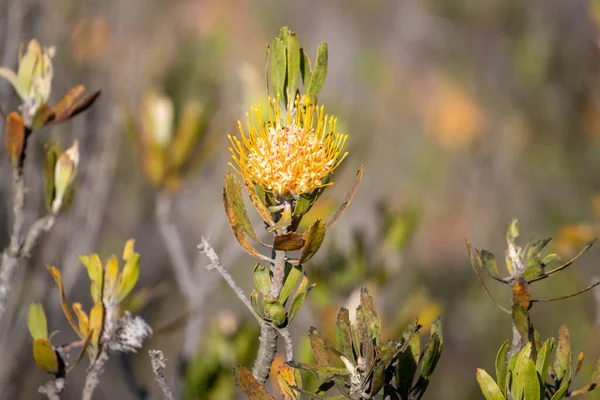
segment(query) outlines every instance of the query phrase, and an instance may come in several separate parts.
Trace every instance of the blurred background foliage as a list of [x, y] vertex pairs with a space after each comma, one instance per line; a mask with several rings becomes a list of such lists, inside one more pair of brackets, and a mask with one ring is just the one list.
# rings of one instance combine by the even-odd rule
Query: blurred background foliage
[[[253, 261], [239, 250], [226, 223], [220, 192], [229, 157], [226, 134], [234, 134], [249, 105], [264, 101], [264, 49], [284, 24], [297, 32], [305, 48], [314, 50], [323, 39], [329, 42], [329, 73], [318, 101], [339, 118], [340, 130], [349, 134], [349, 157], [335, 174], [336, 183], [305, 221], [333, 213], [362, 162], [368, 168], [350, 209], [327, 236], [323, 250], [305, 268], [311, 280], [318, 283], [291, 329], [299, 361], [310, 362], [310, 348], [306, 336], [312, 324], [330, 340], [338, 307], [356, 308], [360, 286], [366, 285], [374, 296], [386, 326], [385, 338], [396, 337], [418, 315], [426, 329], [439, 314], [443, 315], [445, 349], [425, 398], [477, 399], [481, 397], [475, 378], [476, 367], [492, 370], [497, 349], [510, 334], [510, 318], [489, 302], [471, 270], [463, 238], [500, 255], [505, 247], [505, 226], [512, 217], [520, 219], [522, 230], [538, 237], [556, 237], [549, 247], [566, 258], [600, 231], [600, 6], [593, 0], [528, 2], [517, 0], [306, 0], [302, 2], [265, 0], [130, 0], [82, 1], [0, 0], [0, 59], [3, 67], [16, 67], [19, 44], [36, 36], [44, 46], [56, 45], [54, 101], [77, 82], [104, 93], [88, 113], [35, 137], [28, 151], [28, 206], [44, 210], [40, 175], [44, 143], [49, 137], [66, 147], [76, 138], [81, 145], [80, 182], [74, 202], [21, 273], [22, 286], [13, 295], [12, 333], [0, 326], [0, 383], [8, 388], [1, 396], [29, 399], [46, 377], [35, 368], [22, 318], [30, 301], [43, 301], [51, 331], [60, 330], [56, 340], [71, 341], [44, 263], [61, 267], [66, 292], [83, 299], [85, 274], [75, 255], [98, 251], [103, 256], [113, 253], [131, 236], [142, 256], [139, 296], [131, 300], [157, 332], [146, 346], [165, 350], [173, 380], [179, 371], [185, 371], [180, 392], [191, 398], [225, 399], [235, 395], [231, 370], [238, 363], [249, 365], [255, 356], [258, 326], [224, 284], [203, 270], [205, 259], [194, 263], [202, 282], [196, 290], [209, 293], [201, 308], [189, 311], [178, 290], [154, 214], [156, 195], [163, 187], [152, 183], [144, 172], [139, 139], [127, 133], [139, 126], [143, 93], [155, 88], [173, 101], [174, 121], [179, 121], [186, 101], [203, 103], [202, 124], [211, 152], [190, 152], [200, 167], [184, 169], [173, 186], [173, 223], [179, 228], [187, 258], [197, 259], [196, 245], [202, 235], [210, 237], [226, 266], [245, 290], [251, 289]], [[584, 348], [592, 360], [600, 355], [600, 297], [590, 293], [558, 303], [538, 305], [531, 316], [542, 337], [554, 336], [561, 324], [569, 325], [574, 352]], [[137, 355], [111, 359], [97, 393], [98, 398], [160, 397], [153, 384], [146, 350]], [[599, 277], [600, 250], [593, 248], [563, 278], [536, 287], [539, 298], [568, 294]], [[203, 328], [198, 336], [195, 356], [183, 366], [177, 363], [184, 339], [181, 319], [192, 314], [204, 316]], [[14, 110], [19, 99], [4, 80], [0, 84], [0, 103], [5, 111]], [[82, 388], [84, 367], [71, 373], [66, 398], [76, 397]], [[5, 245], [10, 224], [10, 201], [0, 207], [0, 235]], [[509, 303], [510, 293], [490, 284], [494, 296]], [[0, 182], [0, 198], [10, 199], [9, 179]], [[9, 163], [0, 163], [0, 175], [9, 176]], [[581, 376], [589, 376], [594, 365], [584, 363]]]

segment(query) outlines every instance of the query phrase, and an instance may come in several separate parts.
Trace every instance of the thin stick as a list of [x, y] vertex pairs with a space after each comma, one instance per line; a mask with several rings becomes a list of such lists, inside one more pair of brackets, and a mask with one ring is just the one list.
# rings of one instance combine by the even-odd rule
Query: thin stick
[[164, 370], [166, 366], [166, 359], [162, 351], [158, 350], [150, 350], [149, 353], [151, 360], [152, 370], [154, 375], [154, 379], [161, 389], [166, 400], [174, 400], [174, 397], [168, 385], [164, 374]]
[[549, 302], [556, 301], [571, 298], [586, 292], [590, 290], [599, 285], [600, 285], [600, 281], [599, 281], [580, 290], [580, 291], [564, 296], [553, 298], [544, 299], [540, 300], [534, 299], [531, 300], [531, 303], [538, 302], [536, 303]]
[[278, 330], [279, 334], [283, 337], [285, 344], [286, 358], [286, 362], [289, 362], [293, 360], [293, 344], [291, 336], [289, 332], [288, 328], [284, 328], [280, 330]]
[[199, 251], [204, 254], [212, 262], [205, 267], [209, 270], [217, 270], [243, 303], [257, 320], [261, 326], [265, 324], [264, 320], [256, 313], [249, 299], [244, 292], [235, 282], [231, 276], [221, 263], [219, 257], [206, 239], [202, 236], [201, 242], [198, 246]]
[[96, 387], [99, 383], [100, 379], [100, 375], [102, 374], [104, 365], [108, 358], [108, 353], [104, 348], [100, 353], [96, 359], [92, 364], [89, 369], [86, 376], [82, 396], [82, 400], [91, 400]]

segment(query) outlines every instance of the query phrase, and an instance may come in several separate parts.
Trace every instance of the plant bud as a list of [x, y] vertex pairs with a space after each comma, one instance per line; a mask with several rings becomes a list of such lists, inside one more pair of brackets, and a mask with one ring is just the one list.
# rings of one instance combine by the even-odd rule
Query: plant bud
[[67, 190], [72, 183], [75, 177], [79, 160], [78, 142], [74, 141], [73, 145], [62, 154], [56, 163], [54, 176], [55, 196], [52, 206], [52, 212], [55, 213], [59, 211], [62, 205], [65, 194]]

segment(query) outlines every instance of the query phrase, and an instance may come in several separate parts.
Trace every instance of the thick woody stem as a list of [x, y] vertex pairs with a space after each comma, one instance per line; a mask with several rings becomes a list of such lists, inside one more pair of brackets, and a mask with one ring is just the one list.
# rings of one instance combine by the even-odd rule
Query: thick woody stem
[[[276, 354], [277, 348], [278, 331], [272, 326], [265, 324], [261, 326], [261, 332], [259, 348], [257, 356], [252, 373], [256, 380], [262, 385], [267, 381], [271, 367]], [[272, 266], [273, 278], [272, 286], [269, 294], [276, 299], [278, 298], [283, 286], [284, 271], [285, 265], [286, 255], [284, 251], [275, 251], [275, 258]], [[286, 353], [289, 354], [287, 342], [286, 340]]]

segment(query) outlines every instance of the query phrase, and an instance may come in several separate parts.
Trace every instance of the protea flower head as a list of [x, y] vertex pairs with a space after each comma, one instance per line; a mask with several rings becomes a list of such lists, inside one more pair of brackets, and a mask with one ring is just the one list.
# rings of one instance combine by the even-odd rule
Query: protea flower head
[[273, 194], [275, 198], [290, 200], [333, 183], [327, 179], [347, 155], [343, 150], [347, 136], [336, 131], [337, 118], [324, 114], [324, 107], [310, 104], [303, 106], [298, 101], [282, 116], [277, 100], [269, 99], [269, 111], [268, 120], [264, 121], [260, 107], [253, 107], [246, 116], [247, 134], [240, 121], [238, 123], [242, 138], [228, 136], [232, 145], [230, 149], [234, 163], [229, 163], [244, 179], [258, 185], [264, 190]]

